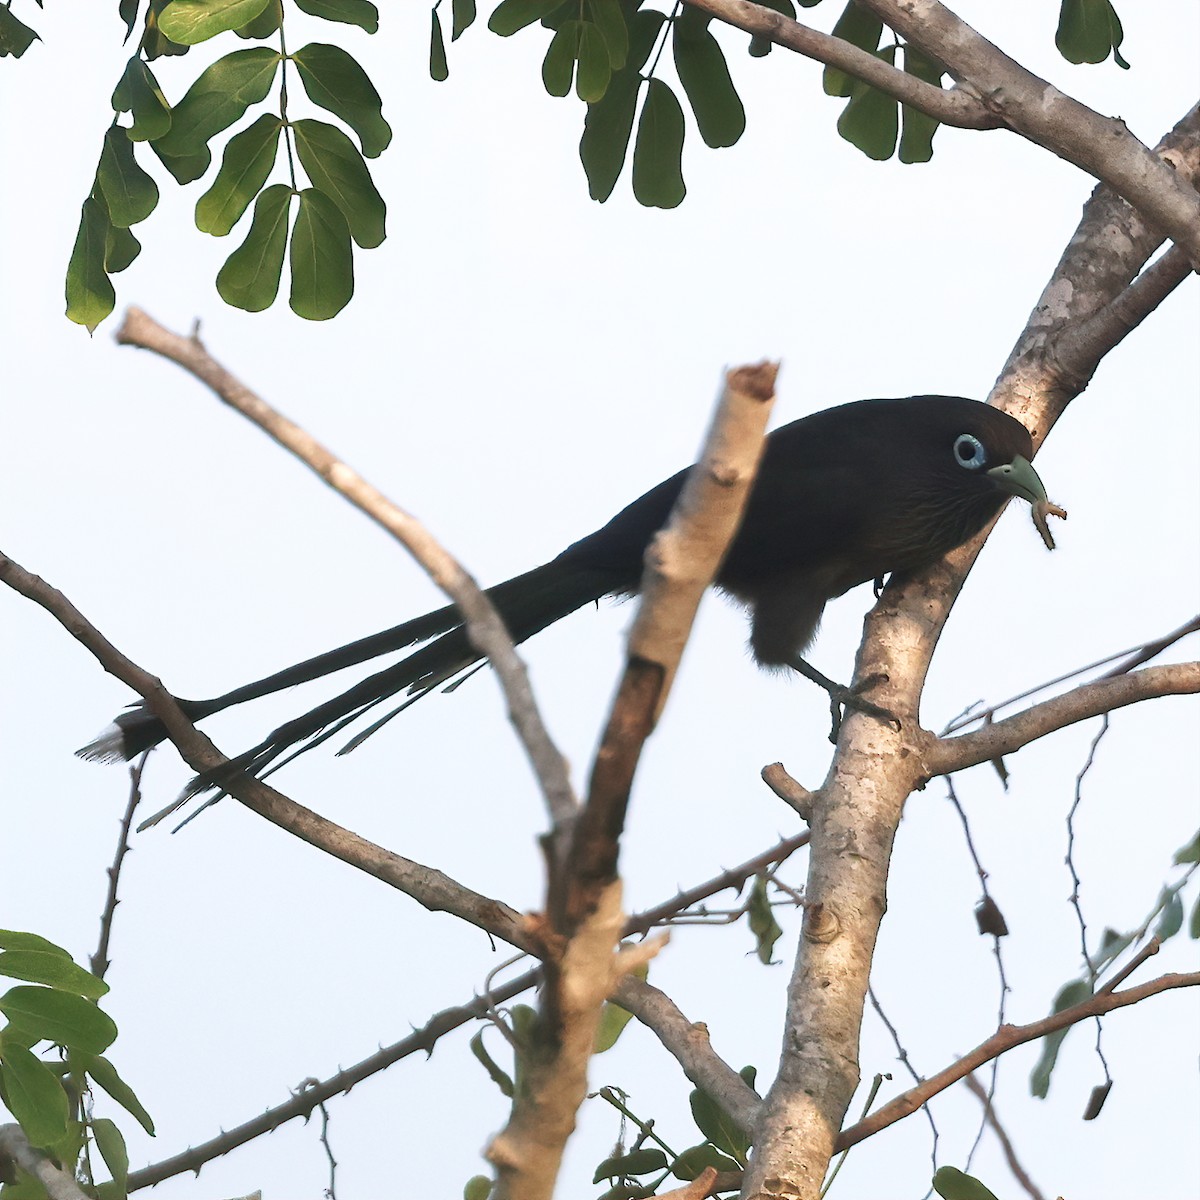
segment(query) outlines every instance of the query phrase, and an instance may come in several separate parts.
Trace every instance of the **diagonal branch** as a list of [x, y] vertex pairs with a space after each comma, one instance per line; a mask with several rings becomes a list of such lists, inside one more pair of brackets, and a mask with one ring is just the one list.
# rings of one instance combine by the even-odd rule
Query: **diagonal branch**
[[1089, 683], [972, 732], [949, 738], [934, 739], [925, 753], [925, 760], [931, 776], [948, 774], [1013, 753], [1031, 742], [1070, 725], [1147, 699], [1200, 692], [1200, 661], [1154, 667]]
[[1066, 329], [1055, 341], [1054, 350], [1056, 362], [1062, 373], [1075, 378], [1082, 385], [1090, 380], [1103, 356], [1116, 346], [1164, 301], [1193, 271], [1185, 252], [1177, 245], [1171, 247], [1107, 305], [1093, 316]]
[[1084, 1001], [1038, 1021], [1022, 1026], [1004, 1026], [969, 1053], [919, 1085], [903, 1093], [863, 1120], [843, 1130], [837, 1140], [837, 1150], [852, 1146], [916, 1111], [931, 1098], [966, 1076], [979, 1067], [1011, 1049], [1102, 1014], [1143, 1001], [1151, 996], [1173, 989], [1200, 986], [1200, 972], [1167, 974], [1126, 991], [1097, 993]]
[[[519, 913], [500, 902], [472, 891], [443, 873], [396, 854], [311, 811], [261, 781], [240, 773], [222, 779], [222, 786], [242, 804], [298, 838], [409, 895], [429, 911], [446, 911], [521, 949], [536, 952], [538, 946], [529, 933], [527, 922]], [[203, 733], [198, 732], [160, 681], [124, 656], [77, 610], [65, 596], [0, 552], [0, 581], [40, 605], [98, 660], [103, 668], [143, 697], [151, 711], [160, 718], [185, 761], [198, 773], [219, 771], [230, 762]]]
[[556, 828], [551, 835], [544, 938], [544, 984], [535, 1028], [520, 1050], [522, 1069], [508, 1124], [488, 1146], [487, 1157], [497, 1169], [497, 1200], [547, 1200], [553, 1192], [563, 1152], [587, 1088], [587, 1069], [603, 1004], [621, 976], [656, 952], [661, 942], [616, 950], [622, 927], [618, 855], [633, 778], [643, 745], [663, 706], [701, 598], [711, 582], [738, 527], [762, 451], [778, 367], [765, 363], [730, 372], [698, 465], [689, 474], [668, 523], [647, 548], [639, 609], [630, 635], [626, 667], [594, 765], [586, 805], [571, 829]]
[[947, 125], [963, 128], [990, 129], [1003, 127], [1003, 121], [976, 97], [956, 88], [944, 89], [897, 68], [871, 53], [841, 38], [825, 34], [773, 10], [745, 0], [686, 0], [689, 5], [751, 35], [761, 37], [810, 59], [841, 70], [901, 102], [930, 116]]
[[115, 337], [119, 343], [146, 348], [178, 364], [211, 388], [220, 400], [248, 419], [320, 476], [331, 487], [400, 542], [461, 611], [470, 643], [490, 660], [502, 685], [510, 718], [531, 763], [554, 822], [571, 821], [578, 807], [564, 758], [552, 742], [537, 709], [525, 669], [499, 614], [475, 581], [420, 522], [392, 502], [298, 425], [279, 413], [211, 357], [197, 336], [185, 337], [171, 333], [138, 308], [131, 308]]

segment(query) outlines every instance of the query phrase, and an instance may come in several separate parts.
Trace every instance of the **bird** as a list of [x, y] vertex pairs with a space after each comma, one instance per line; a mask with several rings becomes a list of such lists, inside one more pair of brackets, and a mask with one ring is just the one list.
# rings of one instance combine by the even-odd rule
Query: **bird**
[[[825, 604], [863, 582], [902, 578], [930, 565], [980, 531], [1012, 496], [1039, 508], [1048, 504], [1046, 489], [1032, 466], [1033, 442], [1024, 424], [995, 407], [960, 396], [923, 395], [858, 401], [818, 411], [770, 432], [740, 525], [713, 584], [749, 611], [749, 647], [756, 662], [766, 669], [794, 668], [832, 689], [836, 699], [891, 719], [892, 715], [815, 672], [802, 657], [817, 632]], [[338, 753], [352, 749], [411, 704], [443, 685], [450, 691], [483, 663], [452, 604], [316, 656], [214, 698], [178, 701], [193, 722], [243, 703], [415, 646], [420, 648], [272, 731], [258, 744], [230, 761], [229, 769], [262, 777], [404, 692], [401, 702], [350, 740]], [[486, 590], [517, 645], [588, 603], [637, 593], [647, 544], [666, 523], [690, 466], [651, 488], [595, 531], [572, 544], [551, 560]], [[76, 754], [99, 761], [131, 760], [168, 736], [162, 722], [142, 703], [130, 708]], [[200, 776], [198, 790], [217, 784]]]

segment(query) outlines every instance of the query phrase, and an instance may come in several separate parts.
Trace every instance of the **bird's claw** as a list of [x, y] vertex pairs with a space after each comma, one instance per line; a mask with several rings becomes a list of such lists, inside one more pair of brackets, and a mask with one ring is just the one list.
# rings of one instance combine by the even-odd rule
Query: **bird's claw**
[[845, 709], [852, 709], [870, 716], [890, 725], [898, 732], [903, 728], [900, 719], [889, 709], [866, 699], [862, 694], [889, 680], [887, 673], [873, 673], [851, 687], [835, 684], [829, 688], [831, 719], [830, 743], [837, 744]]
[[836, 744], [842, 723], [844, 709], [853, 709], [892, 725], [898, 732], [902, 727], [900, 719], [890, 710], [864, 698], [863, 693], [887, 681], [890, 677], [885, 673], [877, 672], [867, 676], [851, 687], [839, 684], [825, 676], [802, 659], [797, 658], [792, 665], [799, 672], [825, 690], [830, 698], [831, 725], [830, 742]]

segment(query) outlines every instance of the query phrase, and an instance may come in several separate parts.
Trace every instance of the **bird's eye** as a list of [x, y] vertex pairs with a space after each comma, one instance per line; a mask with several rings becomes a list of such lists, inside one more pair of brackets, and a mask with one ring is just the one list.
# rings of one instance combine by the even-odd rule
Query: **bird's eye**
[[957, 437], [954, 444], [954, 455], [959, 465], [970, 470], [976, 470], [984, 466], [987, 460], [986, 451], [981, 441], [973, 435], [963, 433]]

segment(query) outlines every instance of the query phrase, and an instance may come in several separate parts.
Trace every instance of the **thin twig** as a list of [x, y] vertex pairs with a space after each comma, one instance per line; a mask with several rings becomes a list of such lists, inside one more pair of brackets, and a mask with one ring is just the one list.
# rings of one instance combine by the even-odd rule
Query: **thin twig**
[[1000, 1144], [1010, 1171], [1032, 1200], [1044, 1200], [1043, 1194], [1029, 1176], [1020, 1163], [1010, 1140], [996, 1113], [992, 1093], [981, 1085], [972, 1072], [963, 1079], [967, 1087], [980, 1101], [983, 1106], [985, 1123], [992, 1128]]
[[972, 1071], [1007, 1051], [1098, 1015], [1138, 1003], [1150, 997], [1173, 989], [1200, 986], [1200, 972], [1165, 974], [1142, 985], [1119, 992], [1097, 993], [1081, 1002], [1043, 1019], [1023, 1026], [1005, 1026], [981, 1043], [976, 1048], [921, 1084], [901, 1094], [867, 1118], [842, 1131], [836, 1142], [837, 1150], [861, 1141], [911, 1114], [930, 1098], [956, 1083]]
[[129, 848], [129, 841], [133, 816], [141, 800], [140, 783], [149, 754], [148, 750], [129, 768], [130, 782], [130, 796], [121, 822], [117, 846], [112, 864], [107, 870], [108, 884], [105, 903], [101, 914], [99, 943], [89, 962], [91, 972], [102, 980], [111, 964], [108, 954], [115, 912], [118, 902], [118, 886], [122, 865]]

